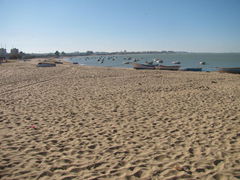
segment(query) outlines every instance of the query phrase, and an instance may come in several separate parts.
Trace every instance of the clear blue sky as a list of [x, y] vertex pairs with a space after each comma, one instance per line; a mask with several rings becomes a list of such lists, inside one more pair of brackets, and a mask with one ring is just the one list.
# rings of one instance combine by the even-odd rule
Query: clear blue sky
[[94, 51], [119, 51], [123, 50], [134, 51], [157, 50], [169, 50], [199, 52], [240, 52], [240, 0], [0, 0], [0, 45], [7, 45], [8, 50], [14, 46], [25, 52], [52, 52], [58, 50], [67, 52], [93, 50]]

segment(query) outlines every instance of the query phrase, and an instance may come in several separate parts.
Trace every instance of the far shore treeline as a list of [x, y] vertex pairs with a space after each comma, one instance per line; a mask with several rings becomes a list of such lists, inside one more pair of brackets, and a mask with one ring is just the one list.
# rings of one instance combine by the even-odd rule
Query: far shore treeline
[[61, 52], [57, 51], [53, 53], [25, 53], [21, 51], [18, 53], [6, 53], [4, 59], [23, 59], [42, 58], [49, 58], [53, 57], [57, 58], [62, 57], [70, 57], [79, 56], [83, 56], [100, 55], [98, 56], [107, 55], [116, 55], [135, 54], [151, 54], [168, 53], [176, 53], [173, 51], [136, 51], [132, 52], [128, 51], [114, 52], [92, 52], [94, 51], [78, 52], [80, 51], [74, 52], [66, 53], [63, 51]]

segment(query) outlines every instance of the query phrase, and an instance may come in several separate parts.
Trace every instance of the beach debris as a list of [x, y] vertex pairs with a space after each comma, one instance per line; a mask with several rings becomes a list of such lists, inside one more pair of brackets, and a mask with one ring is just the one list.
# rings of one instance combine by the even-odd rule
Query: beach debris
[[30, 128], [36, 129], [38, 128], [34, 125], [31, 125]]

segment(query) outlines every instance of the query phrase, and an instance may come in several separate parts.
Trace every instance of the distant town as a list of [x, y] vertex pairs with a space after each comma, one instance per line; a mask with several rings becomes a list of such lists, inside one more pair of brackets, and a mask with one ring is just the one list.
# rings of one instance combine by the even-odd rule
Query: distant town
[[6, 48], [0, 48], [0, 61], [5, 61], [9, 59], [16, 59], [20, 60], [36, 58], [43, 58], [58, 57], [56, 58], [63, 57], [82, 56], [101, 55], [115, 55], [134, 54], [149, 54], [168, 53], [177, 53], [174, 51], [145, 51], [129, 52], [125, 50], [120, 52], [97, 52], [89, 51], [83, 52], [75, 51], [77, 52], [65, 53], [63, 50], [62, 52], [56, 51], [53, 53], [25, 53], [16, 48], [12, 48], [8, 53]]

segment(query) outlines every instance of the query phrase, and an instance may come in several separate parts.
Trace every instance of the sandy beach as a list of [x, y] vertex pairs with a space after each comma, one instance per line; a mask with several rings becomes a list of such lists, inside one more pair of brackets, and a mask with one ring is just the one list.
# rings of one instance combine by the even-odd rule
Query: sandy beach
[[59, 64], [55, 67], [47, 68], [36, 68], [36, 61], [25, 62], [5, 63], [0, 66], [0, 180], [26, 180], [30, 179], [43, 180], [72, 180], [123, 179], [130, 180], [139, 179], [148, 180], [152, 179], [169, 180], [185, 179], [190, 180], [200, 179], [213, 180], [240, 179], [240, 75], [214, 72], [176, 72], [155, 70], [141, 71], [130, 69], [89, 67], [74, 65], [69, 63]]

